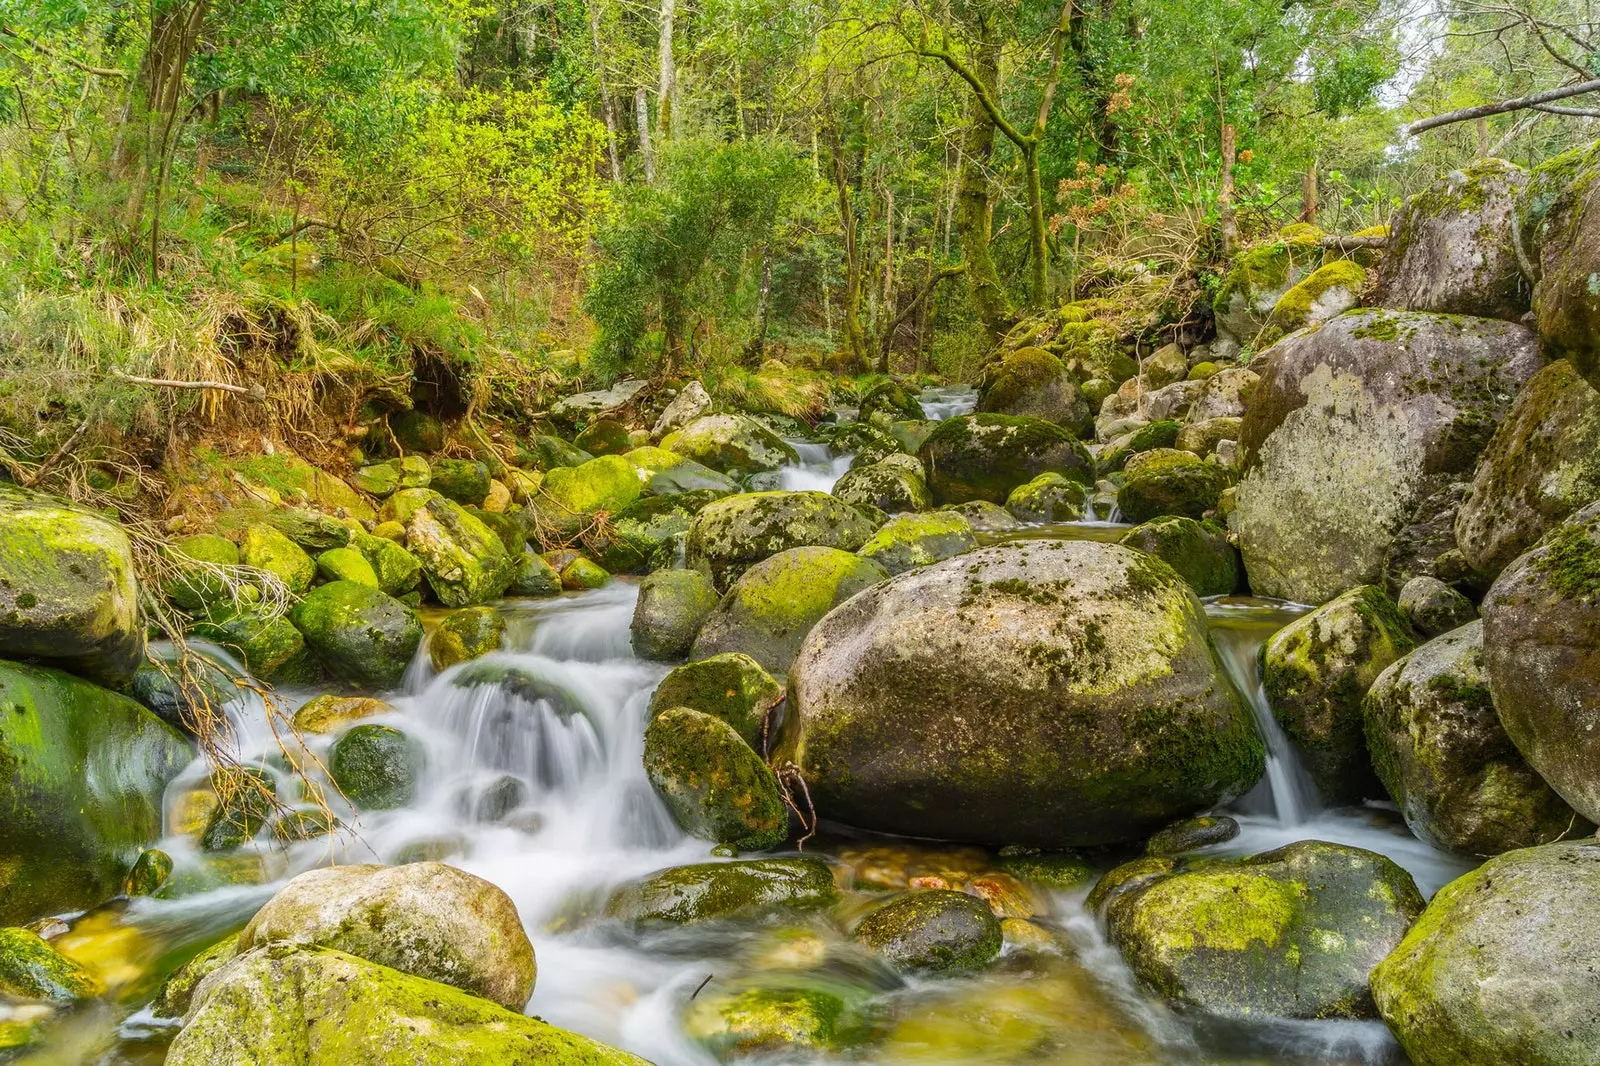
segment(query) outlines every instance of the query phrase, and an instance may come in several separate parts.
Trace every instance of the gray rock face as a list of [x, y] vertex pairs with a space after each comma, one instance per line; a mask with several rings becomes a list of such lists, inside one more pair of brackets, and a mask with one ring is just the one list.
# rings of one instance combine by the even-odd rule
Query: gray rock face
[[1425, 638], [1436, 637], [1466, 625], [1477, 618], [1477, 610], [1462, 593], [1436, 578], [1423, 576], [1414, 578], [1403, 586], [1397, 601], [1400, 612], [1416, 633]]
[[1188, 416], [1191, 423], [1201, 422], [1216, 418], [1242, 418], [1247, 410], [1249, 397], [1259, 381], [1259, 375], [1245, 368], [1227, 368], [1204, 380]]
[[1476, 468], [1469, 492], [1454, 521], [1456, 543], [1479, 579], [1487, 583], [1551, 529], [1584, 505], [1600, 500], [1600, 393], [1583, 380], [1569, 361], [1559, 360], [1538, 371], [1518, 396], [1506, 418], [1495, 431]]
[[797, 735], [786, 738], [822, 816], [862, 828], [949, 840], [1058, 847], [1134, 840], [1247, 789], [1262, 773], [1263, 751], [1247, 713], [1218, 665], [1195, 594], [1167, 565], [1128, 548], [1091, 542], [1033, 541], [986, 548], [900, 575], [859, 594], [827, 615], [810, 633], [790, 673], [791, 712], [798, 720]]
[[1528, 762], [1574, 809], [1593, 822], [1600, 818], [1600, 777], [1594, 770], [1600, 763], [1600, 505], [1594, 505], [1574, 516], [1504, 570], [1482, 603], [1484, 658], [1494, 703], [1508, 735]]
[[662, 412], [652, 430], [652, 438], [658, 440], [666, 434], [682, 427], [709, 412], [712, 405], [711, 398], [702, 384], [697, 381], [690, 381], [673, 399]]
[[1383, 258], [1373, 302], [1380, 307], [1517, 320], [1529, 308], [1529, 287], [1518, 262], [1513, 236], [1513, 217], [1528, 176], [1522, 168], [1500, 159], [1485, 159], [1464, 171], [1456, 171], [1409, 199], [1394, 222], [1388, 254]]
[[1532, 172], [1520, 212], [1523, 240], [1533, 244], [1537, 278], [1533, 303], [1539, 333], [1551, 355], [1567, 357], [1590, 384], [1600, 389], [1600, 285], [1596, 284], [1596, 264], [1600, 262], [1600, 185], [1595, 179], [1600, 173], [1600, 146], [1592, 145], [1547, 160]]
[[550, 409], [550, 417], [562, 421], [589, 421], [611, 413], [625, 406], [647, 387], [648, 381], [636, 379], [626, 379], [607, 389], [574, 394], [559, 401]]
[[1496, 320], [1377, 310], [1347, 312], [1317, 329], [1293, 335], [1271, 348], [1240, 433], [1246, 459], [1233, 519], [1253, 589], [1262, 594], [1317, 604], [1352, 586], [1380, 579], [1397, 534], [1431, 495], [1473, 470], [1495, 424], [1503, 418], [1515, 394], [1541, 365], [1535, 336], [1522, 326]]
[[1463, 1066], [1467, 1064], [1523, 1064], [1527, 1066], [1564, 1066], [1600, 1061], [1600, 978], [1600, 941], [1592, 917], [1600, 907], [1600, 845], [1587, 839], [1513, 851], [1495, 858], [1441, 890], [1398, 948], [1373, 970], [1370, 987], [1381, 1015], [1416, 1066]]

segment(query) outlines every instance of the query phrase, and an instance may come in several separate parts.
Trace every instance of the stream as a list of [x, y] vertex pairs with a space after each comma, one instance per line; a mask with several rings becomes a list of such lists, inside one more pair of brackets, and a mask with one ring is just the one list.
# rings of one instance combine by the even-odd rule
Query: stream
[[[638, 586], [620, 579], [596, 591], [502, 604], [509, 625], [503, 650], [436, 675], [422, 651], [385, 720], [423, 741], [429, 763], [412, 805], [363, 815], [345, 833], [280, 849], [209, 857], [173, 827], [183, 822], [182, 796], [207, 774], [200, 761], [169, 788], [168, 837], [160, 844], [176, 861], [179, 899], [142, 898], [101, 909], [67, 934], [110, 975], [117, 1008], [96, 1005], [65, 1018], [44, 1048], [20, 1060], [33, 1066], [157, 1064], [178, 1023], [154, 1018], [146, 1007], [164, 975], [204, 946], [238, 927], [290, 876], [329, 862], [447, 861], [498, 884], [514, 900], [536, 948], [540, 978], [526, 1012], [669, 1066], [710, 1066], [717, 1061], [686, 1032], [684, 1019], [700, 986], [729, 988], [781, 974], [826, 986], [870, 1018], [877, 1037], [863, 1051], [827, 1058], [785, 1056], [779, 1062], [856, 1061], [892, 1066], [1036, 1063], [1051, 1066], [1293, 1066], [1403, 1063], [1403, 1056], [1380, 1022], [1307, 1022], [1220, 1026], [1181, 1017], [1141, 992], [1082, 904], [1088, 888], [1041, 898], [1042, 919], [1064, 949], [1052, 954], [1009, 953], [984, 974], [938, 981], [890, 976], [857, 953], [841, 927], [825, 918], [793, 918], [788, 925], [693, 926], [637, 936], [586, 918], [614, 885], [665, 866], [709, 860], [710, 844], [683, 836], [653, 792], [640, 765], [649, 696], [668, 668], [632, 656], [628, 630]], [[1426, 896], [1470, 867], [1413, 839], [1392, 808], [1322, 810], [1264, 700], [1256, 667], [1259, 646], [1305, 608], [1262, 599], [1224, 598], [1206, 603], [1220, 656], [1253, 710], [1270, 755], [1262, 784], [1232, 807], [1242, 835], [1211, 852], [1248, 855], [1304, 838], [1338, 841], [1385, 853], [1411, 872]], [[850, 867], [858, 885], [882, 874], [994, 869], [994, 856], [979, 849], [860, 839], [826, 831], [806, 847]], [[264, 706], [253, 696], [231, 706], [244, 756], [277, 750]], [[849, 464], [821, 449], [783, 473], [785, 487], [825, 489]], [[1035, 527], [1005, 536], [1114, 538], [1125, 526], [1088, 522]], [[971, 408], [967, 394], [927, 396], [930, 415]], [[505, 796], [511, 786], [514, 803], [483, 820], [485, 797]], [[848, 892], [839, 914], [860, 913], [872, 895]], [[283, 691], [288, 711], [317, 693]], [[555, 685], [571, 695], [555, 703], [536, 694]], [[329, 737], [307, 737], [311, 754], [324, 755]], [[1125, 856], [1107, 856], [1096, 868], [1108, 868]]]

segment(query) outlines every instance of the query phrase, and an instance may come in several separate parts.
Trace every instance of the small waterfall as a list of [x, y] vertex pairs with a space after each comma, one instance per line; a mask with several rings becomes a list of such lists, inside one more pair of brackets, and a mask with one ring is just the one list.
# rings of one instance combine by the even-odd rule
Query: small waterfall
[[834, 456], [828, 445], [797, 439], [791, 439], [787, 442], [794, 448], [800, 459], [799, 465], [787, 465], [780, 469], [781, 487], [786, 490], [831, 492], [835, 484], [850, 468], [855, 453]]
[[975, 409], [978, 398], [977, 389], [966, 386], [937, 386], [924, 389], [917, 398], [926, 418], [933, 421], [941, 421], [970, 413]]

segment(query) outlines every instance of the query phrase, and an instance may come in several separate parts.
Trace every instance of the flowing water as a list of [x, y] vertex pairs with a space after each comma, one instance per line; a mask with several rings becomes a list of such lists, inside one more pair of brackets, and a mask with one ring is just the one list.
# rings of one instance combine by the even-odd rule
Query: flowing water
[[[387, 720], [424, 741], [428, 767], [413, 803], [405, 809], [363, 814], [335, 837], [218, 859], [200, 854], [182, 831], [185, 796], [206, 774], [199, 762], [169, 790], [169, 837], [160, 845], [176, 858], [179, 899], [136, 899], [87, 916], [58, 944], [109, 974], [118, 1007], [95, 1005], [67, 1017], [29, 1064], [158, 1064], [175, 1025], [144, 1010], [164, 974], [206, 944], [239, 927], [289, 876], [327, 862], [446, 860], [499, 885], [514, 900], [537, 950], [540, 977], [527, 1013], [635, 1052], [661, 1066], [709, 1066], [717, 1060], [688, 1033], [698, 999], [756, 984], [799, 982], [838, 994], [873, 1040], [862, 1049], [829, 1057], [785, 1056], [780, 1062], [860, 1062], [898, 1066], [967, 1066], [1034, 1063], [1050, 1066], [1355, 1066], [1404, 1061], [1381, 1023], [1325, 1022], [1218, 1026], [1180, 1017], [1141, 992], [1082, 904], [1087, 889], [1034, 896], [1054, 950], [1010, 952], [981, 976], [926, 981], [899, 978], [855, 950], [837, 918], [862, 913], [881, 893], [850, 891], [836, 918], [797, 918], [783, 926], [695, 927], [637, 936], [590, 916], [619, 882], [672, 865], [709, 860], [710, 845], [682, 835], [651, 789], [640, 765], [648, 699], [666, 669], [634, 659], [627, 637], [637, 586], [617, 580], [597, 591], [502, 605], [509, 626], [503, 651], [436, 675], [420, 653]], [[1230, 598], [1207, 603], [1221, 661], [1250, 704], [1269, 749], [1268, 776], [1234, 811], [1244, 831], [1215, 854], [1250, 854], [1304, 838], [1340, 841], [1384, 852], [1411, 871], [1427, 895], [1468, 867], [1412, 839], [1392, 809], [1322, 810], [1262, 695], [1256, 653], [1270, 634], [1305, 609], [1270, 601]], [[888, 888], [920, 874], [938, 874], [956, 883], [997, 867], [992, 852], [825, 835], [809, 846], [848, 868], [852, 884]], [[258, 699], [233, 704], [242, 753], [273, 767], [274, 734]], [[820, 449], [783, 474], [786, 486], [818, 487], [849, 461]], [[1125, 527], [1092, 521], [1034, 528], [1006, 536], [1116, 538]], [[924, 396], [930, 414], [959, 408], [970, 396]], [[327, 738], [310, 737], [310, 754], [324, 755]], [[284, 693], [289, 708], [316, 693]]]

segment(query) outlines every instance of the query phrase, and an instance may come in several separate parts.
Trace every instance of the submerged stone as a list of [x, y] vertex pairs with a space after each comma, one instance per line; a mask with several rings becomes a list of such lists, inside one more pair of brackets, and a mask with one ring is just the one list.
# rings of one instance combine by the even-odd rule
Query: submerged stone
[[999, 955], [1003, 939], [1001, 925], [983, 901], [964, 893], [944, 889], [910, 892], [872, 911], [856, 926], [853, 938], [898, 970], [916, 973], [956, 972], [981, 968]]
[[670, 868], [626, 884], [615, 890], [606, 907], [607, 915], [626, 921], [683, 924], [719, 919], [757, 916], [772, 912], [805, 913], [833, 905], [838, 895], [832, 870], [824, 860], [808, 857], [788, 857], [708, 863]]

